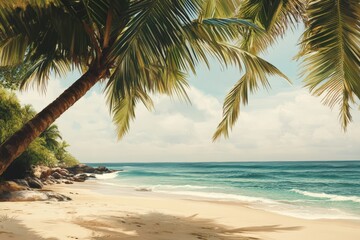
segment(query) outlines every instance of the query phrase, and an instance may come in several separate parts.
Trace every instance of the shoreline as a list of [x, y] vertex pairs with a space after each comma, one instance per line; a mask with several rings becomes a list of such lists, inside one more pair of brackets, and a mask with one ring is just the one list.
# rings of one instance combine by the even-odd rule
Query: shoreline
[[116, 189], [116, 195], [100, 193], [101, 184], [91, 181], [69, 185], [52, 185], [45, 188], [70, 197], [74, 200], [67, 202], [11, 202], [1, 203], [0, 230], [0, 238], [5, 240], [16, 239], [27, 239], [33, 235], [32, 239], [164, 239], [179, 239], [183, 240], [192, 239], [235, 239], [239, 240], [260, 239], [291, 240], [310, 239], [326, 240], [351, 239], [360, 239], [360, 221], [332, 219], [309, 220], [286, 216], [262, 210], [252, 208], [245, 203], [207, 200], [149, 192], [136, 191], [132, 189]]
[[[159, 195], [157, 196], [172, 198], [204, 201], [228, 203], [245, 205], [251, 208], [286, 216], [310, 220], [319, 220], [323, 219], [332, 220], [349, 220], [360, 221], [360, 216], [350, 211], [345, 211], [342, 209], [326, 208], [318, 206], [294, 205], [291, 201], [281, 200], [276, 200], [262, 196], [240, 195], [234, 193], [214, 192], [216, 191], [206, 192], [185, 190], [175, 191], [172, 190], [156, 189], [160, 186], [166, 186], [168, 185], [145, 186], [140, 184], [134, 185], [125, 185], [118, 183], [105, 181], [103, 180], [112, 179], [107, 177], [100, 180], [94, 180], [94, 184], [100, 184], [101, 186], [98, 192], [100, 193], [113, 195], [115, 189], [121, 189], [120, 193], [125, 190], [129, 194], [136, 194], [136, 192], [146, 192], [146, 196]], [[190, 185], [185, 185], [182, 187], [186, 187]], [[180, 186], [175, 186], [176, 188]]]

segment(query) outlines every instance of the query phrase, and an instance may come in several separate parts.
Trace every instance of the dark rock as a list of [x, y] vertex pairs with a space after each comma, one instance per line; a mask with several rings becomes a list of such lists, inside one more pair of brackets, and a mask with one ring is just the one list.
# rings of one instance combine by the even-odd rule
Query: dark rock
[[113, 170], [111, 170], [107, 168], [104, 166], [100, 166], [96, 168], [91, 167], [84, 164], [80, 164], [69, 168], [66, 169], [70, 172], [70, 174], [78, 175], [77, 174], [85, 173], [98, 174], [109, 173], [116, 172]]
[[29, 188], [30, 187], [28, 183], [25, 179], [14, 179], [13, 181], [17, 183], [19, 185]]
[[78, 174], [73, 177], [74, 181], [79, 182], [83, 182], [87, 179], [87, 175], [85, 174]]
[[87, 178], [96, 178], [95, 174], [91, 174], [87, 176], [89, 177]]
[[81, 164], [68, 168], [67, 169], [69, 172], [75, 175], [81, 173], [94, 173], [95, 169], [92, 167], [88, 166], [84, 164]]
[[96, 168], [98, 171], [105, 172], [108, 170], [105, 166], [100, 166]]
[[63, 183], [68, 184], [73, 184], [73, 182], [68, 180], [64, 181], [63, 182]]
[[39, 180], [41, 179], [28, 177], [26, 180], [27, 180], [28, 184], [31, 188], [41, 189], [43, 187], [43, 183]]
[[52, 176], [56, 179], [61, 179], [62, 177], [62, 175], [60, 173], [56, 172], [52, 173], [51, 177]]
[[63, 176], [68, 176], [69, 175], [69, 171], [66, 169], [61, 169], [57, 171], [57, 172]]
[[54, 173], [58, 173], [62, 176], [67, 176], [69, 175], [69, 171], [67, 169], [63, 168], [62, 168], [56, 167], [58, 168], [53, 168], [51, 169], [52, 173], [53, 176]]

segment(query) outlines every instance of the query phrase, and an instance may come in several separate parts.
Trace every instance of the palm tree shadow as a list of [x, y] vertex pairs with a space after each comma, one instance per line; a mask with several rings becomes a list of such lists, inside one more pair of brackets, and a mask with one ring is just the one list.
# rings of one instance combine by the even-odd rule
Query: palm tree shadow
[[8, 240], [12, 239], [17, 240], [36, 240], [56, 240], [56, 238], [44, 238], [42, 237], [34, 231], [26, 227], [18, 220], [5, 216], [0, 216], [0, 239], [3, 240]]
[[121, 214], [121, 216], [102, 216], [104, 217], [95, 216], [85, 219], [77, 219], [76, 223], [83, 227], [91, 230], [95, 233], [92, 239], [100, 240], [131, 239], [152, 240], [170, 240], [168, 239], [181, 240], [257, 240], [258, 238], [251, 236], [255, 232], [264, 232], [293, 231], [301, 229], [299, 226], [285, 227], [279, 225], [257, 226], [238, 228], [230, 228], [208, 219], [198, 219], [195, 215], [188, 217], [180, 217], [153, 212], [141, 215], [130, 213]]

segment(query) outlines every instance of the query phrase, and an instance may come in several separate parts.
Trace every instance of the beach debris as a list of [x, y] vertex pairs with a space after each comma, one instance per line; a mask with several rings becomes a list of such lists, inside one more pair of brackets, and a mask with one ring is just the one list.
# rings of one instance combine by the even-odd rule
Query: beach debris
[[138, 187], [140, 188], [135, 188], [135, 191], [144, 192], [152, 192], [152, 189], [147, 187]]

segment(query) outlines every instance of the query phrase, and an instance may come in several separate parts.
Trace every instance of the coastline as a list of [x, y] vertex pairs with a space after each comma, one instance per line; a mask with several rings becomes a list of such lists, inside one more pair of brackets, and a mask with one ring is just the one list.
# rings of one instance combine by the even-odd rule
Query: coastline
[[116, 189], [116, 195], [99, 191], [103, 186], [94, 181], [70, 185], [52, 185], [45, 188], [71, 197], [74, 200], [67, 202], [7, 202], [1, 203], [0, 230], [0, 238], [5, 240], [12, 239], [150, 239], [179, 239], [183, 240], [192, 239], [235, 239], [239, 240], [262, 239], [286, 240], [315, 239], [321, 240], [360, 239], [360, 221], [352, 220], [328, 220], [324, 219], [314, 220], [309, 220], [286, 216], [252, 208], [241, 203], [217, 201], [162, 194], [150, 192], [134, 191], [134, 189]]

